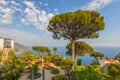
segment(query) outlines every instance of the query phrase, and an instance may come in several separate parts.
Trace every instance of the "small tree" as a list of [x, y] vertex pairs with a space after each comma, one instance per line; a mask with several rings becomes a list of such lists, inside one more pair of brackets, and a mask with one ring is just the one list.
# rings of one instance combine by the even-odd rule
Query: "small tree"
[[55, 65], [60, 66], [61, 65], [61, 61], [63, 58], [64, 57], [58, 54], [54, 54], [53, 56], [52, 54], [52, 61]]
[[25, 60], [26, 65], [29, 65], [30, 68], [35, 61], [36, 59], [36, 56], [34, 55], [35, 54], [29, 51], [26, 51], [23, 56], [22, 55], [24, 62]]
[[40, 57], [45, 53], [50, 53], [50, 49], [48, 47], [42, 46], [33, 46], [32, 49], [38, 52], [39, 57]]
[[61, 62], [61, 66], [64, 70], [65, 68], [65, 74], [69, 76], [70, 76], [70, 74], [72, 71], [72, 66], [74, 63], [71, 59], [67, 58], [62, 58]]
[[71, 80], [103, 80], [101, 76], [95, 71], [91, 68], [89, 67], [85, 67], [85, 69], [78, 71], [73, 71], [71, 74], [71, 75], [73, 79]]
[[[76, 58], [78, 56], [85, 56], [87, 53], [92, 54], [94, 53], [94, 49], [88, 44], [82, 41], [75, 41], [75, 51], [74, 58], [75, 60], [74, 60], [76, 64]], [[72, 55], [72, 51], [71, 47], [72, 43], [69, 43], [66, 47], [67, 51], [66, 54], [71, 56]]]
[[92, 54], [90, 55], [93, 56], [95, 58], [94, 63], [95, 64], [99, 64], [98, 59], [99, 58], [105, 57], [103, 56], [105, 55], [101, 52], [95, 52]]
[[[53, 33], [53, 37], [54, 39], [58, 39], [62, 38], [67, 39], [71, 42], [72, 46], [71, 44], [72, 54], [72, 59], [74, 62], [75, 58], [74, 60], [75, 49], [74, 45], [75, 41], [79, 39], [88, 38], [88, 39], [90, 38], [94, 39], [92, 38], [97, 38], [99, 36], [98, 32], [104, 29], [104, 17], [100, 15], [100, 13], [95, 11], [81, 10], [77, 10], [79, 11], [71, 12], [70, 12], [59, 14], [53, 17], [49, 22], [48, 29], [47, 27], [48, 31], [49, 31]], [[73, 65], [73, 69], [74, 71], [74, 67]]]
[[8, 80], [17, 80], [21, 74], [24, 70], [25, 66], [24, 64], [25, 64], [23, 60], [15, 55], [13, 51], [12, 50], [8, 52], [8, 59], [5, 61], [0, 69], [2, 70], [2, 73], [3, 77], [2, 75], [3, 79]]
[[[33, 68], [34, 71], [34, 75], [39, 71], [39, 67], [38, 63], [36, 63], [34, 64], [33, 65], [34, 70]], [[31, 71], [32, 73], [32, 68]]]
[[81, 58], [80, 60], [79, 58], [77, 61], [77, 66], [81, 66], [82, 62]]
[[51, 61], [52, 63], [53, 55], [52, 54], [45, 54], [44, 57], [45, 62], [46, 62], [49, 66]]
[[33, 50], [37, 51], [39, 56], [42, 57], [42, 67], [43, 65], [43, 57], [45, 53], [50, 53], [50, 49], [48, 47], [42, 46], [33, 46], [33, 48], [32, 46]]
[[58, 47], [54, 47], [53, 49], [55, 55], [56, 54], [58, 49], [56, 48]]
[[95, 57], [96, 60], [98, 60], [98, 57], [101, 58], [105, 57], [103, 56], [105, 55], [101, 52], [94, 52], [94, 53], [90, 55], [94, 57]]

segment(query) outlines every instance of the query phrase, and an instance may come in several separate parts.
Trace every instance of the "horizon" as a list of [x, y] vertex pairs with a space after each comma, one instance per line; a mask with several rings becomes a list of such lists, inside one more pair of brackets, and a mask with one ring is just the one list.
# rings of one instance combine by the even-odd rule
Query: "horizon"
[[48, 0], [26, 0], [22, 1], [18, 0], [10, 0], [12, 1], [6, 0], [1, 0], [0, 3], [0, 37], [13, 39], [18, 43], [27, 46], [41, 45], [48, 46], [56, 46], [63, 47], [70, 42], [67, 40], [63, 40], [63, 38], [59, 40], [55, 40], [52, 38], [52, 34], [48, 32], [46, 28], [47, 28], [48, 21], [54, 16], [58, 14], [67, 12], [74, 11], [82, 9], [89, 10], [94, 10], [100, 12], [101, 15], [104, 16], [105, 28], [104, 30], [99, 32], [99, 38], [95, 39], [82, 39], [80, 40], [84, 41], [94, 47], [94, 46], [113, 47], [120, 47], [120, 37], [117, 35], [120, 34], [120, 29], [119, 25], [120, 17], [119, 13], [120, 11], [120, 4], [119, 6], [120, 0], [78, 0], [71, 1], [67, 0], [61, 0], [52, 2]]

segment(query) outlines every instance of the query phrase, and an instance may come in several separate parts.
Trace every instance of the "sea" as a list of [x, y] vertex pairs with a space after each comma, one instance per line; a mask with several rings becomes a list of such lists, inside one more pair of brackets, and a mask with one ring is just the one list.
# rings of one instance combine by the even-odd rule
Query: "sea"
[[[101, 52], [104, 53], [105, 56], [103, 57], [108, 58], [113, 58], [118, 54], [120, 53], [120, 47], [104, 47], [98, 46], [100, 47], [93, 47], [95, 51]], [[86, 56], [77, 56], [77, 59], [81, 59], [82, 61], [82, 65], [85, 65], [90, 64], [94, 61], [94, 57], [92, 57], [88, 54], [84, 55]], [[66, 47], [57, 47], [58, 49], [57, 53], [61, 55], [66, 57], [71, 58], [71, 56], [67, 55], [66, 54], [66, 50], [67, 52]], [[53, 50], [53, 47], [49, 47], [49, 48], [51, 51], [51, 53], [55, 53], [51, 50]], [[37, 54], [37, 52], [33, 50], [31, 50], [36, 56]]]
[[[103, 57], [108, 58], [114, 58], [119, 52], [120, 54], [120, 47], [93, 47], [95, 51], [96, 51], [104, 53], [105, 56]], [[83, 66], [84, 65], [91, 64], [93, 62], [94, 58], [95, 57], [92, 57], [88, 54], [85, 55], [87, 56], [78, 56], [77, 59], [81, 59], [82, 61]], [[57, 53], [61, 55], [66, 57], [71, 58], [71, 56], [66, 55], [66, 50], [67, 52], [66, 47], [57, 47], [58, 49]], [[51, 50], [54, 48], [50, 47]]]

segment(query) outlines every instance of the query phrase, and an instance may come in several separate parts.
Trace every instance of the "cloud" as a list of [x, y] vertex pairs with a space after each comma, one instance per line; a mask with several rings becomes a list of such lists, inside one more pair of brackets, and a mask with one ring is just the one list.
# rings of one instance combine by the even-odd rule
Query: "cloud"
[[37, 9], [33, 3], [29, 1], [24, 1], [24, 3], [27, 7], [26, 9], [25, 7], [23, 14], [24, 12], [24, 16], [25, 17], [21, 18], [21, 22], [28, 25], [32, 24], [34, 26], [38, 29], [40, 30], [44, 30], [42, 31], [46, 30], [49, 20], [53, 17], [53, 14], [51, 13], [46, 13], [46, 11], [45, 10], [41, 10]]
[[40, 5], [44, 4], [42, 3], [44, 2], [39, 2]]
[[12, 14], [14, 13], [14, 9], [13, 11], [12, 9], [7, 7], [7, 8], [0, 6], [0, 24], [8, 24], [12, 23], [13, 19], [12, 21]]
[[100, 9], [112, 2], [114, 0], [92, 0], [92, 1], [82, 7], [82, 9], [91, 10], [95, 10]]
[[[18, 21], [20, 19], [21, 22], [28, 26], [31, 25], [35, 26], [37, 29], [41, 30], [46, 31], [47, 26], [49, 21], [53, 16], [53, 15], [52, 13], [48, 13], [44, 10], [41, 10], [37, 8], [36, 7], [33, 2], [29, 1], [23, 1], [23, 3], [27, 6], [23, 7], [20, 3], [17, 3], [17, 2], [13, 0], [9, 1], [2, 0], [1, 2], [0, 0], [0, 24], [11, 24], [13, 21], [14, 13], [15, 15], [18, 11], [19, 13], [17, 14], [20, 14], [19, 17]], [[46, 3], [43, 4], [46, 6], [48, 6], [48, 4]]]
[[11, 2], [13, 5], [20, 6], [20, 4], [12, 0]]
[[[0, 24], [11, 24], [13, 21], [13, 14], [17, 11], [22, 11], [22, 9], [18, 7], [15, 6], [20, 6], [20, 4], [15, 2], [16, 1], [7, 1], [3, 0], [1, 1], [0, 2]], [[8, 5], [9, 5], [9, 6], [8, 7]]]
[[41, 7], [43, 4], [43, 2], [39, 1], [41, 2], [38, 2]]
[[28, 1], [24, 1], [24, 5], [25, 3], [27, 7], [28, 6], [30, 8], [34, 7], [34, 4], [32, 2]]
[[48, 7], [48, 3], [44, 2], [41, 2], [40, 0], [39, 5], [42, 6], [42, 5]]
[[9, 3], [4, 0], [0, 0], [0, 4], [4, 6], [8, 4]]
[[47, 2], [46, 4], [45, 2], [44, 6], [48, 6]]
[[31, 24], [26, 20], [23, 18], [21, 18], [20, 21], [26, 25], [27, 25]]
[[15, 42], [17, 42], [21, 44], [23, 44], [30, 47], [36, 45], [52, 46], [62, 46], [67, 44], [65, 43], [66, 41], [63, 42], [62, 40], [54, 40], [51, 38], [53, 37], [49, 38], [45, 36], [51, 36], [49, 34], [43, 34], [37, 35], [27, 32], [14, 29], [0, 28], [0, 37], [3, 37], [4, 35], [4, 38], [10, 38], [15, 40]]
[[59, 9], [55, 8], [54, 11], [57, 12], [58, 10]]

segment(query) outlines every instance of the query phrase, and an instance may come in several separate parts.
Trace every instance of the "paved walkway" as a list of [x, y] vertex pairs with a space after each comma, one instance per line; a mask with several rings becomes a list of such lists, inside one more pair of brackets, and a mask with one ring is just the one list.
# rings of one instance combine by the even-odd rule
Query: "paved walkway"
[[[51, 80], [52, 77], [56, 75], [50, 73], [50, 70], [46, 70], [45, 68], [45, 80]], [[28, 77], [30, 74], [31, 73], [26, 73], [22, 75], [19, 80], [31, 80], [29, 79], [28, 78]], [[60, 72], [59, 74], [64, 74], [64, 70], [60, 69], [59, 68]], [[42, 77], [42, 75], [40, 78], [34, 80], [43, 80]], [[42, 69], [41, 69], [37, 72], [42, 73]]]

